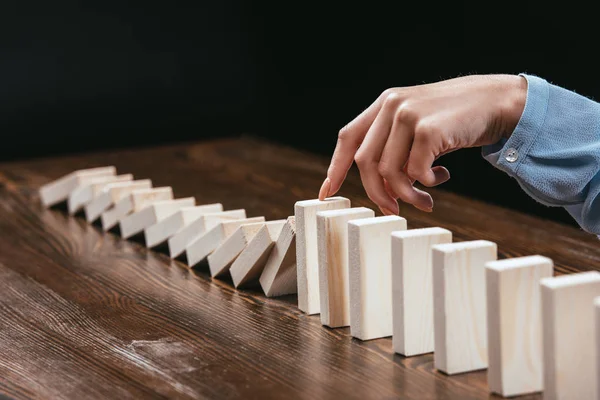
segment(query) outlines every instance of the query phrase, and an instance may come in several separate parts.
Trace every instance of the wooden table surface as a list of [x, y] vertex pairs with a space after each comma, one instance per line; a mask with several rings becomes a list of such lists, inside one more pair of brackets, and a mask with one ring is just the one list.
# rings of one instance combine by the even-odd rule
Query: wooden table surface
[[[321, 326], [319, 316], [306, 316], [297, 309], [295, 295], [269, 299], [257, 291], [236, 291], [228, 280], [212, 280], [206, 269], [189, 269], [184, 262], [170, 260], [164, 251], [147, 251], [141, 242], [126, 241], [60, 209], [45, 210], [39, 205], [38, 187], [76, 169], [115, 164], [119, 173], [132, 173], [136, 179], [150, 178], [155, 186], [172, 186], [175, 197], [195, 196], [198, 204], [221, 202], [226, 209], [244, 208], [249, 216], [264, 216], [268, 221], [292, 215], [295, 201], [316, 198], [329, 160], [246, 137], [206, 142], [126, 150], [0, 164], [0, 398], [96, 399], [161, 398], [259, 399], [282, 398], [331, 399], [405, 398], [410, 399], [489, 399], [485, 370], [449, 377], [433, 369], [433, 354], [408, 358], [393, 354], [390, 338], [361, 342], [350, 337], [348, 328], [332, 329]], [[440, 226], [453, 231], [455, 241], [485, 239], [497, 242], [500, 258], [537, 254], [553, 258], [557, 274], [600, 268], [600, 242], [580, 230], [482, 203], [434, 189], [435, 212], [429, 214], [401, 205], [402, 216], [407, 218], [409, 228]], [[351, 198], [353, 206], [375, 207], [364, 194], [357, 172], [353, 169], [339, 194]]]

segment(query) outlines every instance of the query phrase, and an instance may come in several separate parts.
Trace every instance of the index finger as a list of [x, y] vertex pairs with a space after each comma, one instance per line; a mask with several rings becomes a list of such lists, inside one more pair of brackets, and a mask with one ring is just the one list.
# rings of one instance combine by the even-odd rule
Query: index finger
[[319, 200], [322, 200], [337, 193], [346, 177], [348, 171], [353, 163], [355, 154], [362, 143], [366, 134], [379, 112], [388, 92], [385, 91], [365, 110], [343, 128], [340, 130], [337, 141], [327, 173], [327, 177], [321, 188], [319, 195]]

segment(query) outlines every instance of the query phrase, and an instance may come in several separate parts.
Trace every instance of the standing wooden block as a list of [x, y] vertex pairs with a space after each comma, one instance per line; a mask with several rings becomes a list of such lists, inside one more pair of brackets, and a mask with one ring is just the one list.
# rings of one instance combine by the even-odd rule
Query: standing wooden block
[[164, 219], [173, 214], [183, 207], [195, 206], [195, 200], [193, 197], [181, 198], [181, 199], [157, 201], [145, 207], [140, 210], [129, 215], [122, 219], [119, 223], [121, 236], [125, 239], [142, 232], [146, 228]]
[[590, 271], [541, 279], [543, 362], [544, 399], [575, 399], [579, 400], [594, 399], [597, 375], [594, 342], [594, 321], [593, 302], [594, 298], [600, 295], [600, 271]]
[[209, 265], [209, 269], [212, 277], [220, 276], [229, 271], [229, 268], [239, 255], [248, 245], [248, 244], [261, 228], [265, 226], [265, 222], [258, 222], [239, 226], [234, 232], [215, 248], [213, 252], [206, 257]]
[[389, 336], [393, 334], [392, 313], [391, 258], [391, 232], [407, 230], [407, 220], [398, 216], [383, 216], [377, 217], [353, 220], [348, 223], [349, 277], [350, 323], [350, 332], [352, 336], [361, 340], [369, 340]]
[[50, 207], [62, 202], [66, 201], [70, 193], [79, 186], [92, 179], [99, 177], [116, 175], [116, 168], [113, 166], [108, 166], [104, 167], [101, 167], [77, 170], [70, 173], [58, 179], [48, 183], [40, 187], [39, 192], [41, 202], [44, 207]]
[[487, 262], [486, 267], [487, 327], [488, 341], [488, 385], [491, 392], [507, 397], [543, 391], [541, 296], [540, 279], [553, 276], [553, 260], [542, 256], [534, 255]]
[[394, 351], [405, 356], [411, 356], [433, 352], [434, 347], [433, 307], [432, 245], [452, 242], [452, 233], [445, 229], [437, 227], [396, 231], [391, 234], [392, 256], [392, 295], [393, 335], [392, 340]]
[[439, 244], [432, 246], [433, 307], [434, 315], [434, 365], [436, 369], [449, 375], [484, 369], [488, 367], [488, 355], [486, 313], [486, 298], [485, 263], [497, 260], [497, 245], [493, 242], [481, 240], [454, 243]]
[[260, 217], [256, 217], [220, 222], [203, 234], [194, 239], [185, 249], [188, 266], [192, 267], [205, 259], [220, 245], [240, 227], [245, 224], [251, 224], [265, 221], [265, 217], [261, 216]]
[[166, 241], [186, 226], [199, 218], [203, 215], [223, 211], [223, 206], [219, 203], [212, 204], [208, 204], [182, 208], [174, 214], [145, 229], [144, 233], [146, 245], [149, 248], [156, 246]]
[[350, 326], [349, 274], [348, 245], [348, 222], [357, 219], [374, 217], [374, 210], [363, 207], [351, 208], [317, 212], [317, 229], [319, 264], [319, 287], [321, 323], [332, 328]]
[[246, 218], [246, 213], [244, 209], [238, 209], [221, 212], [211, 213], [203, 215], [183, 228], [181, 230], [167, 240], [171, 259], [177, 257], [185, 252], [185, 248], [194, 240], [221, 222], [237, 220]]
[[237, 288], [256, 282], [259, 278], [265, 266], [267, 260], [275, 243], [280, 235], [283, 228], [288, 220], [281, 220], [267, 221], [259, 230], [231, 265], [230, 272], [234, 286]]
[[94, 198], [101, 194], [105, 186], [110, 183], [124, 182], [133, 181], [133, 174], [124, 174], [122, 175], [113, 175], [91, 178], [86, 182], [75, 188], [69, 195], [67, 201], [67, 207], [69, 215], [73, 215], [83, 208], [84, 205], [90, 202]]
[[298, 308], [306, 314], [318, 314], [320, 310], [319, 285], [319, 262], [317, 246], [317, 229], [316, 214], [320, 211], [349, 208], [351, 204], [349, 199], [343, 197], [335, 196], [321, 201], [317, 199], [301, 201], [295, 203], [295, 217], [297, 233], [296, 242]]
[[[124, 182], [110, 183], [103, 187], [102, 192], [93, 198], [89, 203], [85, 204], [84, 208], [86, 219], [90, 223], [101, 217], [102, 213], [111, 208], [116, 202], [118, 198], [122, 197], [121, 193], [131, 193], [135, 186], [142, 183], [139, 181], [126, 181]], [[151, 182], [148, 180], [144, 180], [144, 182]]]
[[595, 317], [595, 330], [596, 364], [596, 400], [600, 400], [600, 297], [596, 297], [594, 301]]
[[[108, 191], [111, 204], [113, 204], [100, 214], [102, 229], [107, 231], [117, 225], [121, 219], [133, 212], [133, 193], [154, 193], [148, 191], [152, 189], [152, 182], [148, 179], [144, 179], [113, 186]], [[165, 196], [155, 201], [172, 199], [172, 192], [170, 187], [160, 187], [155, 189], [162, 193], [168, 188], [171, 197]], [[104, 192], [99, 197], [105, 196]]]
[[274, 297], [297, 293], [296, 247], [296, 231], [295, 216], [290, 216], [282, 229], [280, 234], [270, 253], [260, 277], [259, 281], [264, 293], [268, 297]]

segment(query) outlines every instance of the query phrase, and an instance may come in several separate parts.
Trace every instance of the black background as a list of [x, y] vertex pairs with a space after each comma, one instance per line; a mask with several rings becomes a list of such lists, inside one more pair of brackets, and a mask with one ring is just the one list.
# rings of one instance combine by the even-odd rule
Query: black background
[[[338, 130], [372, 102], [385, 88], [430, 82], [475, 73], [530, 73], [594, 99], [600, 97], [600, 82], [597, 78], [598, 33], [591, 4], [571, 2], [552, 6], [547, 2], [387, 2], [288, 2], [206, 1], [85, 2], [59, 1], [7, 1], [0, 4], [0, 158], [7, 160], [119, 147], [142, 146], [247, 133], [330, 156]], [[453, 178], [441, 187], [533, 214], [573, 224], [564, 210], [542, 207], [523, 193], [515, 182], [483, 161], [477, 148], [446, 155], [440, 162], [449, 168]]]

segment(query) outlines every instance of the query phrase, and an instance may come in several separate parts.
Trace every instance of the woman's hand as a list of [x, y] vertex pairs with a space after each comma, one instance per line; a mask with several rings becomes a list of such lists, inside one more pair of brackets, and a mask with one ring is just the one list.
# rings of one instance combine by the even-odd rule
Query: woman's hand
[[339, 132], [337, 144], [324, 182], [318, 196], [322, 200], [338, 192], [353, 161], [357, 163], [363, 185], [369, 198], [387, 215], [399, 213], [397, 198], [424, 211], [432, 211], [433, 201], [429, 194], [412, 186], [416, 180], [426, 187], [432, 187], [447, 181], [450, 177], [448, 170], [441, 166], [431, 167], [435, 160], [442, 155], [461, 148], [475, 147], [495, 143], [503, 137], [509, 137], [516, 126], [524, 109], [527, 93], [527, 83], [524, 77], [513, 75], [477, 75], [456, 78], [429, 84], [387, 89], [364, 111]]

